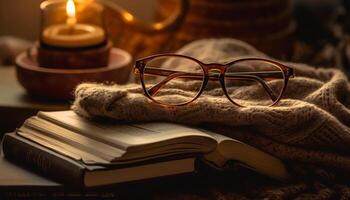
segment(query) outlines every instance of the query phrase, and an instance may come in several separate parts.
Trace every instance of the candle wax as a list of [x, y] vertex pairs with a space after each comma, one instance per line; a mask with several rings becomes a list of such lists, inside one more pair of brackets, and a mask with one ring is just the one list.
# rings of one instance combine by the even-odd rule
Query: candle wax
[[78, 48], [92, 46], [100, 44], [105, 41], [105, 31], [101, 27], [90, 24], [85, 24], [79, 23], [77, 24], [58, 24], [49, 26], [45, 28], [42, 35], [42, 39], [44, 43], [53, 46], [71, 48]]

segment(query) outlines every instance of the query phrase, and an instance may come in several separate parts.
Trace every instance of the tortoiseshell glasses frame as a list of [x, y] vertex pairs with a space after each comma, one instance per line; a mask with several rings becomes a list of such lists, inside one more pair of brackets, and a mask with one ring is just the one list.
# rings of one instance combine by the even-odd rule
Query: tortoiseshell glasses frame
[[[273, 102], [268, 106], [272, 106], [278, 103], [282, 97], [286, 89], [289, 78], [294, 76], [294, 72], [293, 68], [287, 66], [272, 60], [261, 58], [245, 58], [234, 60], [226, 64], [212, 63], [204, 63], [192, 57], [178, 54], [158, 54], [136, 60], [134, 68], [134, 73], [139, 75], [142, 86], [145, 96], [152, 100], [155, 103], [165, 106], [181, 106], [186, 105], [196, 100], [204, 90], [209, 80], [219, 81], [226, 97], [234, 104], [238, 106], [245, 107], [237, 103], [229, 97], [225, 84], [225, 79], [233, 80], [254, 81], [260, 84], [266, 91]], [[166, 83], [176, 78], [181, 78], [193, 80], [201, 80], [202, 84], [197, 94], [193, 98], [193, 99], [184, 103], [176, 104], [169, 104], [158, 101], [151, 96], [155, 95]], [[152, 67], [146, 67], [147, 63], [157, 58], [181, 58], [188, 59], [198, 64], [202, 69], [204, 73], [178, 71]], [[252, 61], [264, 63], [268, 63], [280, 69], [280, 71], [273, 71], [239, 72], [227, 72], [228, 67], [243, 61]], [[277, 96], [273, 93], [271, 88], [265, 82], [265, 80], [273, 80], [275, 79], [283, 79], [283, 86], [279, 95]], [[153, 86], [147, 89], [145, 84], [144, 75], [157, 76], [167, 77]], [[209, 71], [216, 71], [220, 74], [210, 74]]]

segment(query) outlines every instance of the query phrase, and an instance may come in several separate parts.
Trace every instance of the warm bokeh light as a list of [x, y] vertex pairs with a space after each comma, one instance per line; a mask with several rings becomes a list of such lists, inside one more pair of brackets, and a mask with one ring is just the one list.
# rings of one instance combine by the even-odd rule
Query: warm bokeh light
[[134, 16], [132, 14], [125, 12], [122, 13], [122, 14], [124, 18], [125, 19], [129, 22], [133, 21], [134, 20]]

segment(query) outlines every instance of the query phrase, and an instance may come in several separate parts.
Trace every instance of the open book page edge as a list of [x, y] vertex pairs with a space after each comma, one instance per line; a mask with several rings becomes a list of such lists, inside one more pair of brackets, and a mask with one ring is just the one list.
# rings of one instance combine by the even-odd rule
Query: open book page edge
[[124, 155], [125, 151], [92, 139], [81, 134], [75, 133], [75, 132], [52, 123], [46, 120], [34, 116], [26, 120], [22, 127], [35, 131], [39, 134], [41, 134], [72, 146], [95, 155], [103, 158], [107, 160], [111, 160], [116, 157], [120, 157]]
[[123, 160], [116, 162], [111, 162], [95, 156], [86, 152], [82, 152], [82, 151], [74, 147], [67, 144], [62, 143], [46, 136], [38, 134], [29, 130], [18, 129], [15, 134], [25, 139], [35, 143], [46, 148], [69, 158], [73, 160], [78, 161], [85, 164], [89, 169], [88, 165], [97, 166], [95, 165], [109, 166], [126, 166], [133, 165], [136, 163], [148, 163], [145, 161], [159, 162], [155, 160], [162, 160], [163, 163], [166, 160], [174, 160], [174, 158], [179, 158], [183, 159], [184, 157], [188, 158], [190, 156], [183, 156], [181, 157], [179, 153], [174, 153], [162, 154], [161, 156], [157, 155], [142, 158], [138, 159], [127, 160]]
[[[114, 137], [109, 142], [118, 140], [118, 143], [122, 143], [126, 145], [123, 148], [129, 153], [135, 151], [141, 152], [151, 148], [155, 148], [166, 145], [170, 145], [174, 143], [181, 143], [189, 141], [195, 144], [203, 144], [203, 152], [207, 152], [213, 150], [216, 146], [216, 140], [211, 136], [197, 129], [182, 125], [172, 123], [160, 122], [143, 123], [121, 124], [106, 124], [89, 121], [76, 115], [73, 111], [56, 111], [54, 112], [39, 112], [38, 117], [73, 131], [77, 133], [87, 135], [87, 137], [92, 137], [93, 139], [106, 137], [103, 142], [107, 140], [108, 135]], [[78, 126], [98, 126], [97, 128], [100, 132], [97, 131], [87, 134], [77, 128], [71, 128], [71, 126], [77, 127]], [[132, 132], [126, 132], [129, 130], [124, 127], [131, 127]], [[72, 123], [66, 118], [71, 118], [73, 122]], [[92, 128], [86, 132], [90, 132], [95, 128]], [[122, 130], [118, 129], [122, 126]], [[66, 119], [62, 121], [59, 119], [65, 119]], [[192, 141], [194, 137], [196, 140]]]
[[85, 173], [84, 183], [87, 187], [100, 185], [120, 183], [123, 182], [141, 180], [152, 178], [160, 177], [179, 174], [189, 173], [195, 171], [195, 163], [194, 165], [195, 159], [193, 158], [186, 158], [184, 159], [165, 161], [137, 166], [122, 169], [103, 171], [105, 170], [98, 170], [90, 172]]
[[[119, 141], [110, 141], [104, 138], [99, 134], [101, 133], [91, 133], [91, 131], [83, 131], [78, 128], [77, 127], [67, 123], [65, 123], [59, 119], [60, 117], [64, 120], [70, 117], [70, 116], [74, 116], [76, 115], [73, 111], [69, 110], [65, 110], [67, 111], [55, 111], [51, 112], [41, 111], [38, 112], [37, 117], [50, 122], [57, 125], [67, 129], [86, 136], [101, 142], [115, 147], [124, 150], [126, 150], [128, 145]], [[80, 117], [79, 121], [82, 123], [88, 123], [88, 120]], [[56, 115], [62, 115], [58, 117], [53, 116]]]
[[[202, 149], [203, 143], [206, 148], [205, 152], [215, 149], [217, 144], [216, 140], [212, 139], [212, 137], [208, 135], [207, 137], [192, 136], [185, 138], [186, 142], [173, 141], [169, 140], [169, 142], [176, 142], [167, 144], [165, 143], [161, 143], [162, 146], [157, 146], [147, 145], [145, 149], [140, 148], [135, 152], [125, 152], [122, 157], [115, 159], [106, 158], [100, 155], [93, 152], [87, 151], [87, 152], [99, 157], [99, 158], [104, 160], [109, 161], [109, 163], [101, 162], [94, 163], [90, 162], [86, 162], [86, 159], [83, 159], [83, 162], [88, 165], [91, 164], [101, 164], [114, 165], [134, 163], [141, 162], [151, 159], [151, 160], [166, 157], [170, 159], [171, 156], [182, 155], [198, 155], [204, 153]], [[47, 126], [41, 126], [40, 123], [42, 122], [51, 124], [65, 130], [69, 131], [74, 132], [49, 121], [45, 119], [34, 116], [34, 117], [28, 119], [24, 125], [20, 128], [23, 130], [27, 128], [32, 132], [34, 131], [39, 134], [61, 143], [64, 142], [65, 147], [76, 148], [80, 147], [75, 144], [76, 143], [61, 141], [61, 139], [56, 137], [57, 133], [53, 133], [56, 129], [50, 130], [46, 130]], [[147, 152], [151, 151], [152, 155], [147, 154], [143, 155], [141, 151]], [[40, 122], [38, 131], [37, 129], [38, 123], [33, 123], [33, 120]], [[198, 142], [202, 140], [209, 140], [206, 142]], [[79, 148], [80, 150], [85, 152], [87, 150]], [[151, 126], [155, 126], [157, 124], [150, 124]], [[187, 146], [182, 146], [187, 143]], [[170, 146], [173, 149], [169, 149]], [[135, 126], [139, 126], [138, 124]]]
[[[281, 180], [285, 180], [289, 179], [289, 175], [286, 167], [283, 162], [279, 159], [261, 150], [241, 142], [239, 143], [231, 140], [225, 140], [218, 145], [219, 151], [229, 160], [236, 160], [240, 161], [244, 164], [248, 165], [249, 167], [255, 171], [269, 176], [276, 179]], [[232, 145], [232, 141], [237, 145]], [[236, 153], [228, 153], [230, 152], [238, 152]]]
[[127, 124], [112, 124], [97, 123], [78, 116], [72, 111], [56, 111], [54, 112], [39, 112], [38, 117], [42, 118], [58, 125], [74, 131], [80, 134], [83, 134], [111, 145], [118, 145], [118, 148], [130, 151], [145, 147], [149, 147], [155, 144], [160, 144], [164, 141], [170, 141], [168, 140], [189, 136], [198, 136], [208, 138], [216, 142], [211, 136], [197, 129], [178, 124], [162, 122], [139, 123]]
[[217, 138], [218, 144], [216, 151], [205, 155], [205, 159], [218, 168], [224, 167], [227, 161], [231, 160], [235, 160], [241, 163], [241, 165], [246, 167], [257, 172], [279, 180], [286, 180], [290, 177], [286, 168], [286, 167], [281, 160], [261, 150], [247, 144], [243, 142], [230, 138], [226, 136], [215, 133], [208, 131], [205, 132], [209, 134], [216, 138]]
[[30, 141], [40, 145], [53, 151], [59, 153], [68, 157], [74, 160], [87, 164], [94, 164], [96, 163], [107, 164], [110, 162], [101, 158], [86, 152], [84, 152], [74, 147], [58, 141], [43, 135], [37, 134], [28, 130], [26, 130], [18, 129], [16, 133], [18, 135]]

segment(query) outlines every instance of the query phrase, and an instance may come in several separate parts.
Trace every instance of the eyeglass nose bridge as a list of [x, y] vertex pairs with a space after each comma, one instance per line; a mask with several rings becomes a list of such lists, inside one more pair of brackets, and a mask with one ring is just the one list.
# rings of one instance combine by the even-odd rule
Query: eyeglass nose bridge
[[221, 64], [211, 63], [213, 64], [207, 64], [202, 68], [204, 68], [205, 74], [208, 79], [215, 80], [219, 80], [223, 77], [225, 70], [226, 66]]

